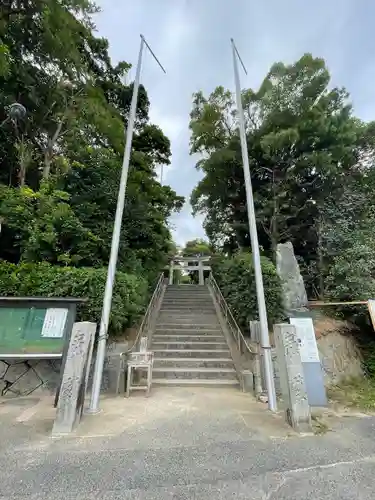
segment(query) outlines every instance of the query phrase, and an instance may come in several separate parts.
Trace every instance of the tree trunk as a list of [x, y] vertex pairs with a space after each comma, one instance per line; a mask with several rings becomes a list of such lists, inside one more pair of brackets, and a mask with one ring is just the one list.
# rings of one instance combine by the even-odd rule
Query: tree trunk
[[26, 144], [22, 138], [17, 144], [18, 157], [19, 167], [18, 178], [20, 187], [23, 187], [25, 185], [26, 175], [27, 169], [31, 161], [31, 154], [27, 144]]
[[62, 129], [63, 123], [62, 119], [57, 125], [55, 132], [52, 138], [48, 140], [47, 146], [45, 152], [44, 164], [43, 173], [43, 179], [48, 179], [50, 173], [53, 155], [53, 150], [56, 143], [60, 135]]
[[22, 187], [25, 185], [26, 169], [26, 165], [23, 163], [20, 164], [19, 181], [20, 187]]
[[46, 151], [45, 154], [44, 162], [43, 175], [43, 179], [48, 179], [50, 172], [52, 159], [49, 151]]

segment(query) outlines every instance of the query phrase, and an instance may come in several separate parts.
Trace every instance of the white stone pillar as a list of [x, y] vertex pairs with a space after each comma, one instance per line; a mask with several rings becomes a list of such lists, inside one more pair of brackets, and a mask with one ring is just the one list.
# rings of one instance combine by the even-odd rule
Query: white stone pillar
[[284, 324], [276, 324], [274, 327], [274, 337], [277, 355], [277, 360], [280, 376], [280, 380], [287, 422], [298, 432], [311, 432], [311, 418], [303, 370], [296, 331], [294, 325]]
[[173, 283], [173, 279], [174, 265], [174, 261], [172, 260], [170, 264], [169, 275], [169, 285], [172, 285]]

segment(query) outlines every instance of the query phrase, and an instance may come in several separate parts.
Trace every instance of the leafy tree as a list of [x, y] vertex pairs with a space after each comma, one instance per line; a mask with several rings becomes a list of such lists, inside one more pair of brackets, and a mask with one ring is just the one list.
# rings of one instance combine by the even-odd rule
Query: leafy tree
[[[319, 255], [326, 201], [330, 197], [339, 198], [348, 178], [360, 176], [364, 159], [371, 164], [373, 157], [373, 124], [364, 124], [353, 116], [347, 93], [344, 89], [330, 87], [330, 74], [323, 61], [306, 54], [293, 65], [274, 64], [258, 90], [242, 90], [242, 100], [245, 114], [246, 130], [259, 240], [265, 254], [274, 259], [276, 246], [280, 242], [290, 240], [306, 266], [318, 266], [317, 278], [324, 274], [322, 259]], [[236, 123], [236, 114], [232, 94], [220, 86], [207, 98], [200, 92], [194, 95], [191, 117], [191, 152], [202, 154], [196, 166], [204, 175], [190, 197], [194, 211], [205, 214], [205, 229], [212, 244], [229, 252], [250, 247], [240, 143]]]
[[212, 250], [208, 242], [202, 239], [193, 239], [195, 240], [191, 240], [186, 243], [184, 248], [182, 251], [182, 255], [185, 256], [209, 256], [212, 254]]
[[[213, 272], [216, 280], [226, 300], [240, 327], [245, 334], [249, 332], [249, 321], [258, 319], [258, 309], [256, 295], [256, 290], [252, 255], [248, 252], [239, 252], [229, 258], [217, 254], [211, 263]], [[270, 325], [280, 320], [283, 316], [283, 310], [281, 292], [281, 283], [276, 271], [274, 264], [265, 257], [261, 257], [261, 264], [264, 283], [265, 297], [269, 322]]]
[[[134, 85], [124, 85], [123, 78], [131, 66], [124, 61], [113, 67], [108, 52], [108, 40], [95, 36], [91, 15], [98, 11], [96, 5], [88, 0], [21, 0], [5, 2], [0, 13], [0, 258], [16, 263], [45, 261], [58, 266], [106, 266], [108, 262], [124, 148], [124, 138]], [[172, 212], [181, 208], [183, 201], [169, 186], [161, 186], [156, 177], [155, 168], [157, 164], [170, 162], [170, 142], [159, 127], [148, 121], [149, 102], [146, 90], [141, 86], [139, 90], [133, 146], [122, 228], [119, 257], [119, 270], [147, 275], [150, 280], [166, 264], [172, 238], [167, 222]], [[27, 117], [16, 121], [9, 119], [9, 107], [16, 100], [27, 108]]]
[[331, 198], [326, 202], [321, 234], [321, 250], [324, 278], [324, 294], [337, 300], [367, 300], [375, 295], [375, 261], [374, 257], [375, 245], [375, 240], [373, 228], [375, 221], [375, 175], [373, 167], [364, 172], [362, 177], [358, 179], [350, 179], [343, 189], [341, 197], [335, 200]]
[[[101, 268], [83, 267], [79, 268], [66, 266], [62, 267], [53, 266], [45, 262], [41, 263], [22, 263], [17, 265], [2, 261], [0, 265], [0, 294], [12, 296], [72, 297], [87, 298], [87, 302], [78, 306], [77, 315], [77, 321], [92, 321], [100, 324], [101, 312], [107, 272], [106, 268]], [[123, 334], [125, 329], [134, 325], [144, 311], [148, 294], [147, 282], [144, 278], [129, 273], [117, 272], [113, 295], [111, 315], [109, 326], [109, 334], [114, 335]]]

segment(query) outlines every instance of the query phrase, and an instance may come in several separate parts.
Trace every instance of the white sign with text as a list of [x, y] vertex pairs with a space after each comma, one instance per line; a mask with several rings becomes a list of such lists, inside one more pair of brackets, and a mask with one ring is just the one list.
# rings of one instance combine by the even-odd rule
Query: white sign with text
[[42, 338], [63, 338], [64, 331], [68, 310], [63, 308], [48, 308], [45, 317], [41, 334]]
[[294, 325], [295, 327], [300, 346], [300, 351], [301, 359], [302, 363], [313, 363], [320, 362], [319, 353], [316, 340], [313, 322], [312, 318], [290, 318], [290, 324]]

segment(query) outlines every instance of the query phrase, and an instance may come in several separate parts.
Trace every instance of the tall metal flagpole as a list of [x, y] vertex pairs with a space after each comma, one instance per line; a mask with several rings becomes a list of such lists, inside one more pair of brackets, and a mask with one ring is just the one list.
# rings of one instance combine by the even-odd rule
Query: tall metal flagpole
[[88, 413], [94, 414], [99, 412], [99, 401], [100, 393], [106, 349], [106, 344], [109, 320], [111, 309], [113, 290], [118, 254], [125, 197], [129, 167], [134, 126], [135, 121], [143, 53], [145, 44], [154, 58], [165, 74], [165, 70], [146, 41], [143, 35], [140, 35], [141, 41], [137, 65], [130, 111], [127, 130], [126, 131], [126, 141], [123, 159], [122, 170], [118, 195], [117, 205], [112, 237], [110, 258], [107, 273], [107, 277], [104, 295], [98, 341], [97, 352], [90, 403]]
[[164, 166], [165, 165], [161, 164], [161, 170], [160, 179], [160, 183], [163, 187], [163, 180]]
[[277, 407], [270, 342], [268, 328], [267, 315], [261, 266], [254, 204], [247, 145], [244, 115], [241, 96], [241, 91], [239, 74], [237, 58], [238, 58], [246, 74], [247, 72], [245, 67], [232, 38], [231, 40], [233, 56], [234, 73], [236, 92], [236, 98], [243, 165], [245, 182], [249, 228], [251, 243], [255, 276], [258, 308], [260, 323], [261, 345], [264, 355], [265, 374], [268, 397], [268, 406], [271, 411], [275, 412]]

